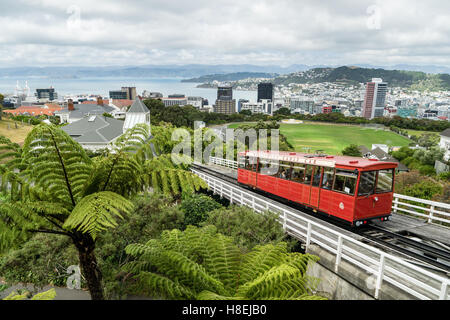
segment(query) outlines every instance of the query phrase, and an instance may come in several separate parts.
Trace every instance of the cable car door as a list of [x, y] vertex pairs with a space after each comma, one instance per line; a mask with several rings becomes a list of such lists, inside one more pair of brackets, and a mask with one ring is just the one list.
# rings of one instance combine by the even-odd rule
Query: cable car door
[[311, 206], [318, 207], [319, 205], [320, 185], [321, 178], [322, 174], [322, 168], [314, 165], [311, 180], [311, 185], [310, 192], [309, 203]]

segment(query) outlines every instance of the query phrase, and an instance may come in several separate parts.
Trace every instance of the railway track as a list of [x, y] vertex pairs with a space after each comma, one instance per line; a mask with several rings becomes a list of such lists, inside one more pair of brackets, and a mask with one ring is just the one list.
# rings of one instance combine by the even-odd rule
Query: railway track
[[450, 273], [450, 251], [439, 248], [437, 246], [433, 246], [421, 241], [414, 240], [406, 236], [386, 230], [377, 226], [370, 225], [365, 228], [354, 230], [355, 233], [371, 241], [407, 255], [408, 257], [412, 257], [429, 264], [446, 273]]
[[[413, 239], [403, 235], [389, 231], [374, 225], [367, 225], [360, 229], [355, 229], [325, 218], [324, 220], [354, 233], [362, 237], [364, 242], [371, 244], [375, 244], [382, 247], [401, 254], [406, 258], [412, 258], [427, 267], [436, 271], [450, 274], [450, 250], [448, 250], [419, 241]], [[216, 177], [239, 186], [237, 180], [227, 175], [206, 167], [193, 164], [192, 167], [200, 171], [211, 174]], [[299, 209], [299, 205], [294, 204], [289, 201], [281, 199], [276, 196], [272, 196], [264, 192], [258, 192], [258, 190], [247, 188], [248, 190], [280, 202], [296, 209]], [[312, 214], [312, 210], [302, 206], [302, 211], [316, 217], [316, 214]]]

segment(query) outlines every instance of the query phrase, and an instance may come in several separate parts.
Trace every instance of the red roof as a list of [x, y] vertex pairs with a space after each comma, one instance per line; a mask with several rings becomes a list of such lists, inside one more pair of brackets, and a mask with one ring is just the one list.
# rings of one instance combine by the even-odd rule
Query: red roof
[[[381, 167], [394, 168], [398, 166], [398, 163], [394, 162], [378, 161], [380, 160], [357, 157], [331, 155], [321, 156], [314, 154], [292, 152], [280, 151], [248, 151], [245, 153], [249, 156], [253, 156], [262, 158], [293, 162], [299, 163], [316, 165], [330, 167], [338, 167], [361, 168], [380, 167], [376, 169], [381, 169]], [[240, 153], [242, 156], [244, 153]]]
[[63, 109], [61, 106], [54, 104], [47, 104], [43, 107], [39, 106], [21, 106], [18, 108], [10, 110], [3, 110], [3, 112], [9, 113], [15, 115], [19, 115], [27, 113], [28, 114], [36, 116], [43, 115], [54, 115], [54, 112]]

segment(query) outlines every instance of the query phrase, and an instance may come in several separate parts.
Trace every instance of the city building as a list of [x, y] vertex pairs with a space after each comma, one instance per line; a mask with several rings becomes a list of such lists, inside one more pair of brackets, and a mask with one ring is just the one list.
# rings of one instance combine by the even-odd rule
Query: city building
[[236, 103], [234, 99], [228, 100], [221, 100], [217, 99], [215, 104], [213, 108], [213, 109], [215, 113], [232, 114], [236, 112]]
[[232, 100], [233, 98], [232, 91], [232, 87], [230, 86], [219, 86], [217, 92], [217, 100]]
[[169, 95], [168, 97], [164, 97], [161, 99], [164, 104], [165, 107], [177, 105], [180, 106], [184, 106], [188, 104], [188, 100], [187, 99], [184, 95], [179, 95], [175, 94], [173, 95]]
[[38, 100], [52, 101], [58, 99], [58, 95], [54, 88], [52, 87], [48, 88], [42, 89], [36, 89], [36, 91], [35, 95]]
[[315, 109], [315, 105], [314, 101], [303, 98], [291, 98], [290, 101], [290, 108], [292, 113], [305, 113], [314, 114]]
[[387, 88], [387, 83], [379, 78], [373, 78], [372, 81], [367, 83], [362, 113], [362, 116], [367, 119], [372, 119], [376, 117], [382, 117], [384, 113], [385, 102], [386, 98]]
[[117, 90], [109, 91], [109, 95], [111, 99], [122, 99], [135, 100], [137, 95], [136, 92], [136, 87], [122, 87], [121, 90]]
[[187, 99], [187, 105], [191, 105], [198, 109], [201, 109], [203, 106], [203, 98], [198, 96], [188, 96]]
[[237, 111], [238, 113], [241, 112], [242, 108], [242, 104], [245, 103], [251, 102], [247, 99], [240, 99], [238, 100], [238, 104]]
[[262, 99], [267, 99], [273, 101], [273, 95], [274, 97], [273, 90], [273, 84], [271, 83], [260, 83], [258, 84], [257, 97], [257, 102], [261, 102]]
[[242, 103], [240, 112], [241, 111], [246, 110], [248, 110], [252, 112], [252, 114], [257, 113], [262, 113], [272, 115], [273, 111], [273, 102], [269, 99], [263, 99], [259, 102], [246, 102]]

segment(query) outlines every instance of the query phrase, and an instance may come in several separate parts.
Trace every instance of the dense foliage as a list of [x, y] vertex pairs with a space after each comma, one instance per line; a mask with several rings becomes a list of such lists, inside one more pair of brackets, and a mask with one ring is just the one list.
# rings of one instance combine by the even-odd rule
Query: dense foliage
[[93, 299], [103, 299], [101, 283], [102, 275], [97, 263], [94, 251], [97, 238], [106, 230], [118, 226], [117, 221], [132, 211], [133, 205], [129, 200], [132, 196], [151, 187], [155, 190], [161, 190], [165, 193], [193, 192], [206, 185], [201, 179], [189, 172], [175, 168], [149, 170], [155, 165], [152, 161], [153, 155], [147, 142], [149, 131], [148, 125], [137, 125], [115, 141], [113, 152], [105, 156], [90, 158], [78, 143], [60, 129], [52, 125], [41, 124], [35, 127], [28, 136], [22, 148], [3, 137], [0, 141], [0, 146], [3, 152], [0, 170], [3, 191], [9, 193], [9, 201], [2, 201], [0, 208], [0, 227], [2, 239], [0, 246], [3, 249], [22, 243], [23, 234], [30, 232], [64, 235], [70, 237], [78, 251], [81, 268]]
[[145, 290], [150, 296], [174, 299], [225, 300], [236, 299], [322, 299], [313, 295], [317, 284], [317, 279], [307, 276], [306, 272], [309, 261], [314, 262], [319, 258], [308, 254], [292, 253], [287, 252], [286, 244], [282, 242], [275, 245], [270, 244], [255, 247], [250, 252], [243, 254], [237, 246], [233, 244], [233, 239], [218, 233], [214, 226], [208, 226], [200, 229], [189, 225], [184, 232], [176, 229], [169, 231], [164, 231], [159, 239], [152, 239], [144, 244], [133, 244], [126, 247], [126, 252], [137, 259], [127, 264], [123, 269], [136, 275], [136, 289]]
[[359, 149], [357, 145], [355, 144], [351, 144], [342, 150], [342, 154], [347, 156], [362, 157], [362, 154]]
[[207, 219], [201, 225], [203, 226], [212, 225], [216, 226], [217, 230], [224, 235], [232, 237], [235, 244], [239, 246], [243, 251], [249, 250], [256, 246], [271, 243], [275, 244], [283, 241], [287, 242], [289, 248], [293, 248], [297, 241], [291, 241], [284, 231], [280, 223], [278, 214], [270, 212], [255, 213], [253, 210], [247, 207], [235, 206], [210, 212]]
[[181, 202], [180, 209], [184, 212], [185, 216], [184, 222], [186, 226], [189, 225], [199, 226], [200, 224], [208, 218], [210, 212], [214, 210], [222, 207], [221, 205], [208, 196], [203, 194], [193, 194], [185, 197]]

